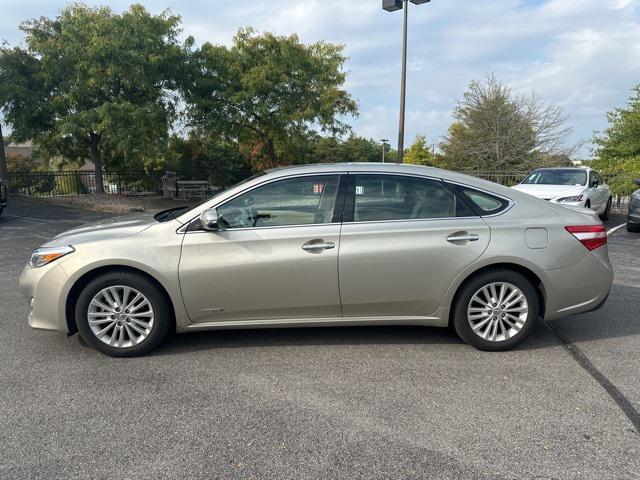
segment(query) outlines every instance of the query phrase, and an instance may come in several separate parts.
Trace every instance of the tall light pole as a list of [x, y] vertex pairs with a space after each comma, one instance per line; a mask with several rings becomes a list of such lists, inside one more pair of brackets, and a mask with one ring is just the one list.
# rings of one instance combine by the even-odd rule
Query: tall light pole
[[406, 99], [407, 48], [408, 32], [408, 5], [409, 1], [417, 5], [431, 2], [428, 0], [382, 0], [383, 9], [389, 12], [392, 12], [400, 9], [404, 9], [403, 33], [402, 60], [401, 87], [398, 142], [398, 163], [403, 163], [404, 143], [405, 111]]
[[0, 125], [0, 180], [4, 180], [7, 184], [8, 189], [8, 181], [9, 183], [5, 151], [4, 140], [3, 136], [1, 122]]
[[382, 163], [385, 163], [385, 156], [386, 148], [388, 144], [389, 140], [387, 139], [381, 139], [382, 147]]

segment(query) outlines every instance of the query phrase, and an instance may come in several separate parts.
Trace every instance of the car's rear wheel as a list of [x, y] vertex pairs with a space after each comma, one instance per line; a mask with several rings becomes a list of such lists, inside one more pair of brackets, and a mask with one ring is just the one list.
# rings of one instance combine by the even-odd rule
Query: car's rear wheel
[[609, 217], [610, 212], [612, 204], [612, 199], [613, 198], [609, 197], [607, 204], [604, 211], [600, 216], [601, 220], [607, 220]]
[[634, 224], [628, 221], [627, 220], [626, 228], [628, 232], [636, 233], [640, 233], [640, 224]]
[[501, 269], [484, 271], [472, 278], [462, 286], [454, 306], [453, 324], [457, 333], [464, 341], [481, 350], [498, 351], [510, 349], [521, 343], [533, 330], [539, 314], [539, 303], [536, 290], [528, 279], [516, 271]]
[[76, 323], [80, 334], [86, 343], [101, 352], [111, 356], [121, 357], [142, 355], [154, 349], [167, 335], [171, 321], [171, 310], [163, 293], [153, 282], [141, 275], [129, 272], [111, 272], [99, 276], [89, 282], [79, 295], [75, 311]]

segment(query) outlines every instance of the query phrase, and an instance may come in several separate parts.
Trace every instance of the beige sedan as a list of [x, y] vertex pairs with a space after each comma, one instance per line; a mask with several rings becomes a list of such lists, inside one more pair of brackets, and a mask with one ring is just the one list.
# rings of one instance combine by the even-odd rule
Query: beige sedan
[[122, 217], [65, 232], [35, 251], [20, 278], [20, 286], [31, 307], [28, 322], [34, 328], [80, 334], [87, 343], [110, 356], [142, 355], [159, 345], [170, 332], [238, 328], [361, 325], [404, 325], [453, 326], [462, 339], [480, 349], [503, 350], [516, 346], [530, 334], [539, 317], [549, 320], [593, 310], [606, 300], [612, 281], [605, 228], [592, 210], [563, 207], [490, 182], [443, 170], [408, 165], [358, 164], [311, 165], [278, 169], [249, 179], [195, 207], [169, 210], [153, 215]]

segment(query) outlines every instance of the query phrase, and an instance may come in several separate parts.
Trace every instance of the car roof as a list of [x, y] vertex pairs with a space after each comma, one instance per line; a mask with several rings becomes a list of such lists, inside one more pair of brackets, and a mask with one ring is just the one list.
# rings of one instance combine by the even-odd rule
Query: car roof
[[340, 163], [317, 163], [279, 167], [268, 170], [264, 173], [270, 174], [291, 175], [301, 173], [305, 173], [316, 172], [320, 173], [327, 172], [371, 172], [373, 171], [383, 173], [411, 173], [426, 176], [436, 176], [440, 177], [449, 174], [463, 175], [457, 173], [433, 167], [419, 165], [395, 163], [363, 162], [342, 162]]

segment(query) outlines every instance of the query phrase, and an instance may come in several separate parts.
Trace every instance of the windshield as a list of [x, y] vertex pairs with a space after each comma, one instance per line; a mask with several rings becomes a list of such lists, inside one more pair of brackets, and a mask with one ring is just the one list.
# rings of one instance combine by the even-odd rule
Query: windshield
[[560, 185], [565, 185], [584, 186], [587, 182], [587, 173], [585, 170], [571, 169], [541, 169], [533, 172], [523, 180], [522, 184]]
[[175, 207], [158, 212], [154, 217], [157, 222], [165, 222], [176, 218], [184, 213], [201, 205], [211, 200], [232, 188], [234, 188], [256, 178], [266, 174], [266, 172], [260, 172], [233, 185], [218, 192], [213, 196], [205, 199], [197, 203], [179, 207]]

